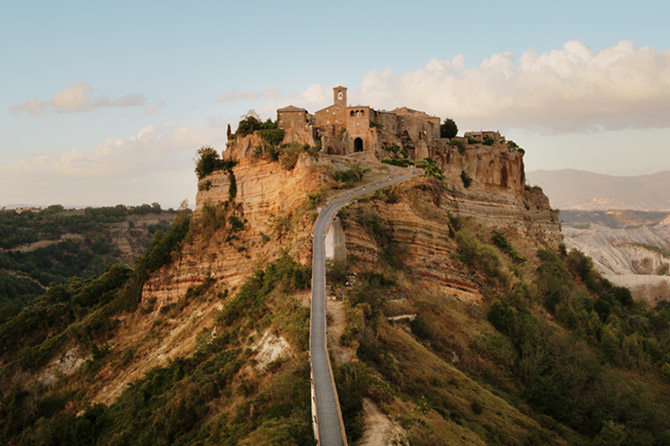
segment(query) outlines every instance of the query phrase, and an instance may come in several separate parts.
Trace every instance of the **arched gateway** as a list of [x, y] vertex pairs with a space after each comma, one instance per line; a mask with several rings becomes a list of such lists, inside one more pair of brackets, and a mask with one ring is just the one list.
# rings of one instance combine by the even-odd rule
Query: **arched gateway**
[[362, 139], [360, 137], [356, 137], [354, 141], [354, 152], [362, 152], [364, 148]]

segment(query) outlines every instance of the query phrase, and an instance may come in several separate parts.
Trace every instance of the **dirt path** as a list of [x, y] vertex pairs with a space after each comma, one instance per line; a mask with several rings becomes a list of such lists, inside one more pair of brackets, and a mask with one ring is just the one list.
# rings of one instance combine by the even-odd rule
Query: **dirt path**
[[410, 445], [402, 429], [391, 421], [378, 407], [372, 400], [365, 398], [363, 401], [363, 407], [364, 429], [363, 435], [360, 440], [356, 443], [356, 446], [372, 446], [401, 445]]

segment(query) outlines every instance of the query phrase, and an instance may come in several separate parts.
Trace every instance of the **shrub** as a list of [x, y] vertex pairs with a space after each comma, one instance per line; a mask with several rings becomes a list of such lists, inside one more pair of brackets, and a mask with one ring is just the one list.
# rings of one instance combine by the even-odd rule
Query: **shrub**
[[487, 135], [488, 136], [485, 136], [483, 140], [483, 144], [489, 146], [493, 145], [495, 141], [494, 140], [493, 138]]
[[449, 144], [454, 147], [457, 147], [459, 154], [463, 155], [465, 153], [466, 147], [465, 149], [465, 144], [463, 140], [458, 139], [456, 140], [451, 140]]
[[472, 183], [472, 179], [468, 173], [464, 170], [463, 169], [460, 176], [463, 184], [465, 188], [469, 188]]
[[437, 179], [442, 180], [444, 176], [440, 167], [435, 160], [430, 158], [426, 158], [416, 163], [416, 167], [423, 168], [426, 175]]
[[296, 142], [291, 142], [293, 143], [283, 144], [280, 148], [278, 159], [281, 165], [284, 169], [289, 170], [294, 168], [300, 155], [304, 150], [304, 146]]
[[280, 144], [283, 140], [285, 136], [285, 132], [284, 129], [274, 128], [269, 128], [267, 129], [263, 129], [259, 130], [259, 135], [266, 141], [271, 145], [276, 146]]
[[486, 276], [490, 278], [499, 278], [503, 275], [500, 270], [500, 261], [498, 255], [491, 246], [482, 244], [477, 240], [464, 232], [461, 231], [456, 234], [455, 239], [459, 246], [458, 252], [459, 252], [458, 258], [464, 263], [479, 270]]
[[233, 172], [231, 171], [228, 176], [229, 178], [229, 199], [232, 203], [235, 200], [237, 192], [236, 178]]
[[403, 167], [407, 167], [413, 165], [414, 165], [414, 163], [411, 159], [407, 158], [385, 158], [387, 159], [382, 159], [381, 162], [386, 164]]
[[498, 247], [501, 251], [510, 257], [514, 263], [523, 263], [527, 260], [518, 254], [514, 248], [510, 244], [505, 234], [499, 231], [495, 230], [493, 231], [492, 240], [493, 244]]
[[340, 141], [340, 142], [344, 140], [344, 136], [346, 132], [347, 131], [345, 127], [342, 127], [339, 132], [338, 137], [338, 141]]
[[358, 164], [354, 164], [352, 167], [346, 170], [338, 170], [333, 173], [333, 177], [336, 182], [342, 183], [346, 187], [353, 185], [356, 182], [362, 180], [364, 175], [369, 169], [364, 168]]
[[203, 146], [197, 151], [197, 157], [195, 161], [196, 165], [195, 172], [198, 179], [201, 179], [215, 171], [222, 170], [226, 170], [231, 171], [233, 167], [238, 163], [232, 160], [225, 160], [221, 159], [218, 152], [211, 147]]
[[248, 115], [239, 122], [238, 127], [236, 132], [236, 136], [245, 136], [252, 133], [257, 130], [260, 130], [262, 127], [261, 122], [256, 117], [252, 115]]

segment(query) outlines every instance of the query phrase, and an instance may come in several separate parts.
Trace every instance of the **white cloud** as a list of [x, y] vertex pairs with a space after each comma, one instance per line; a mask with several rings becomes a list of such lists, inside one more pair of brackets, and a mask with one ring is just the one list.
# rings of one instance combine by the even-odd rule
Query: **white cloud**
[[[360, 90], [349, 89], [349, 104], [369, 104], [376, 109], [391, 109], [401, 106], [409, 106], [444, 118], [448, 116], [454, 118], [462, 130], [488, 128], [495, 129], [518, 128], [551, 133], [580, 132], [602, 129], [613, 130], [628, 128], [670, 127], [670, 51], [635, 46], [632, 42], [623, 41], [613, 47], [594, 52], [581, 42], [569, 41], [562, 48], [539, 54], [530, 48], [517, 59], [513, 53], [494, 54], [474, 68], [466, 68], [464, 57], [460, 55], [450, 60], [431, 60], [419, 70], [397, 74], [388, 69], [371, 71], [363, 77]], [[258, 110], [263, 115], [271, 115], [276, 107], [292, 103], [312, 111], [331, 103], [332, 88], [311, 84], [307, 89], [280, 101], [269, 101]]]
[[93, 97], [93, 87], [84, 81], [80, 83], [69, 86], [60, 92], [53, 95], [49, 101], [39, 101], [35, 98], [31, 98], [23, 104], [10, 107], [8, 108], [13, 114], [18, 115], [24, 112], [32, 116], [38, 116], [48, 110], [63, 113], [77, 113], [86, 112], [105, 107], [133, 107], [145, 105], [146, 101], [143, 95], [135, 94], [131, 94], [125, 95], [115, 100], [112, 100], [106, 96]]
[[195, 181], [193, 159], [198, 148], [204, 145], [220, 147], [225, 139], [225, 123], [217, 119], [200, 126], [185, 126], [173, 123], [146, 126], [135, 135], [128, 138], [108, 140], [89, 151], [74, 148], [63, 153], [49, 152], [10, 164], [0, 165], [0, 203], [6, 204], [20, 202], [43, 204], [63, 202], [65, 196], [71, 205], [100, 205], [121, 203], [128, 204], [157, 201], [167, 206], [177, 207], [184, 197], [192, 198], [195, 192]]

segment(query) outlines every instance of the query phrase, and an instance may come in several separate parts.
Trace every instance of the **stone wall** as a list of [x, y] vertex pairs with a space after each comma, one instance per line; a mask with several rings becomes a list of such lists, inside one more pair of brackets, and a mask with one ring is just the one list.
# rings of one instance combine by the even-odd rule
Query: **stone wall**
[[299, 111], [277, 111], [277, 119], [278, 127], [285, 130], [284, 143], [297, 142], [301, 144], [307, 144], [314, 145], [314, 132], [312, 123], [313, 119], [311, 115], [304, 110]]

